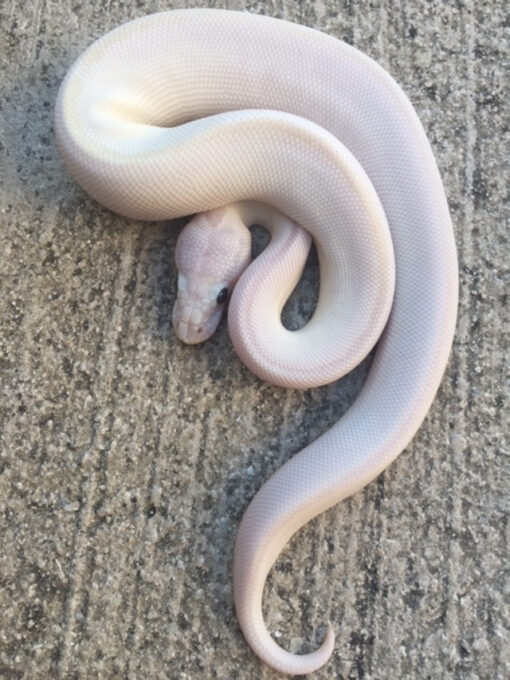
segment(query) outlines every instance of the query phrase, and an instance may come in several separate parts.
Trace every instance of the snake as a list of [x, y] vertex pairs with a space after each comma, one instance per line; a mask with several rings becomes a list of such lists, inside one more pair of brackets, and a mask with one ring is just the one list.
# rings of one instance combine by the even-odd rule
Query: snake
[[[374, 350], [368, 374], [353, 404], [331, 428], [289, 459], [261, 486], [243, 514], [235, 542], [233, 564], [234, 607], [244, 637], [256, 655], [275, 670], [292, 675], [312, 673], [326, 663], [334, 651], [334, 627], [328, 623], [322, 643], [312, 652], [299, 654], [287, 651], [272, 638], [261, 613], [266, 576], [293, 534], [317, 515], [365, 486], [385, 469], [408, 444], [426, 417], [446, 368], [454, 336], [458, 296], [458, 270], [454, 234], [443, 183], [427, 136], [409, 99], [384, 68], [351, 45], [310, 27], [251, 13], [216, 9], [186, 9], [160, 12], [129, 21], [94, 41], [71, 65], [58, 91], [54, 115], [57, 146], [72, 177], [99, 203], [129, 219], [156, 221], [192, 216], [177, 240], [178, 290], [171, 322], [182, 341], [195, 344], [212, 335], [227, 305], [229, 334], [238, 357], [260, 378], [280, 387], [299, 389], [322, 386], [342, 377]], [[281, 322], [281, 311], [301, 275], [312, 241], [317, 251], [320, 271], [318, 302], [309, 321], [292, 331]], [[268, 247], [250, 264], [250, 231], [258, 223], [271, 232]]]

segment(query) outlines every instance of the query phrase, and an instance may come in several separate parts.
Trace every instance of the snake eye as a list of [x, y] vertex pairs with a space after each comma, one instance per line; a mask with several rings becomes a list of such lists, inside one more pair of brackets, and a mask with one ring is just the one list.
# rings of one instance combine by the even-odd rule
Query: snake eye
[[225, 287], [220, 290], [220, 291], [217, 296], [216, 300], [217, 304], [221, 304], [227, 301], [228, 297], [228, 289], [229, 288]]

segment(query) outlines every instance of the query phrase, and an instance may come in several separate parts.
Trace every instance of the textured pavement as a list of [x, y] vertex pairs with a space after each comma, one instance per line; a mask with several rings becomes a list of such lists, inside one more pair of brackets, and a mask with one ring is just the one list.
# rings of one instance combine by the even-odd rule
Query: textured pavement
[[[232, 551], [237, 526], [249, 500], [276, 468], [335, 421], [355, 398], [368, 364], [337, 384], [304, 392], [277, 389], [259, 382], [235, 358], [224, 324], [215, 338], [201, 348], [186, 348], [177, 342], [168, 323], [176, 286], [172, 263], [177, 230], [166, 224], [136, 224], [108, 212], [86, 196], [67, 174], [55, 148], [51, 115], [58, 86], [69, 65], [91, 41], [119, 23], [151, 11], [184, 6], [217, 6], [263, 13], [311, 25], [354, 44], [388, 69], [410, 96], [426, 128], [442, 173], [456, 230], [460, 262], [460, 306], [457, 333], [449, 367], [430, 414], [410, 446], [380, 478], [300, 531], [271, 573], [265, 596], [265, 620], [278, 641], [289, 650], [308, 651], [321, 639], [323, 623], [330, 619], [338, 633], [334, 657], [314, 678], [418, 678], [501, 679], [510, 677], [503, 590], [508, 561], [505, 527], [507, 513], [504, 454], [508, 452], [508, 382], [505, 389], [505, 354], [508, 350], [508, 203], [508, 141], [503, 74], [509, 63], [504, 1], [317, 2], [145, 2], [5, 0], [0, 4], [1, 107], [0, 352], [0, 679], [275, 679], [281, 676], [262, 666], [245, 645], [232, 611]], [[287, 308], [287, 320], [296, 324], [311, 312], [316, 294], [316, 264], [312, 259], [300, 291]]]

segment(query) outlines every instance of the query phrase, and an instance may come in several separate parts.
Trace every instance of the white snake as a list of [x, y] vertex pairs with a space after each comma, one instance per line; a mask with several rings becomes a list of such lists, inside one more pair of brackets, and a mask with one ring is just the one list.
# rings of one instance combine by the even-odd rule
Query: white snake
[[[177, 249], [186, 272], [179, 275], [180, 296], [174, 311], [174, 324], [181, 338], [195, 343], [213, 331], [227, 293], [247, 263], [245, 246], [230, 235], [242, 220], [261, 221], [274, 231], [271, 244], [240, 277], [229, 304], [229, 329], [237, 353], [257, 375], [279, 385], [294, 387], [318, 386], [339, 378], [366, 356], [381, 335], [369, 375], [355, 403], [336, 425], [290, 460], [262, 487], [247, 509], [238, 532], [234, 560], [234, 600], [239, 623], [252, 650], [275, 669], [292, 674], [307, 674], [324, 664], [332, 653], [334, 638], [331, 625], [320, 648], [306, 656], [289, 653], [276, 644], [263, 623], [261, 604], [266, 575], [292, 534], [319, 513], [367, 484], [394, 460], [411, 439], [427, 413], [445, 369], [453, 337], [457, 304], [457, 262], [451, 223], [441, 180], [427, 139], [411, 104], [389, 75], [355, 48], [311, 29], [265, 17], [227, 11], [199, 9], [158, 13], [123, 25], [94, 43], [74, 64], [61, 87], [56, 107], [56, 131], [59, 148], [72, 175], [98, 202], [132, 219], [159, 220], [201, 212], [189, 228], [196, 236], [182, 235]], [[290, 220], [310, 232], [318, 251], [321, 273], [319, 302], [313, 317], [305, 327], [292, 333], [281, 325], [280, 312], [301, 271], [310, 238]], [[205, 243], [205, 255], [192, 256], [196, 239]], [[215, 273], [211, 261], [227, 264], [225, 272]], [[195, 273], [206, 278], [191, 282]]]

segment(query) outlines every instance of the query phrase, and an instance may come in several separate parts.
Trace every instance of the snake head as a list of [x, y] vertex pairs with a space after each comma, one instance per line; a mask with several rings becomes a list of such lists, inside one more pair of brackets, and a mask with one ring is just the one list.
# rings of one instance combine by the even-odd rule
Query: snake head
[[250, 262], [251, 242], [249, 232], [233, 205], [199, 214], [192, 218], [179, 235], [176, 248], [176, 260], [178, 271], [178, 287], [177, 296], [173, 309], [172, 320], [175, 331], [180, 340], [188, 344], [195, 344], [205, 341], [213, 334], [219, 323], [230, 294], [238, 278]]

